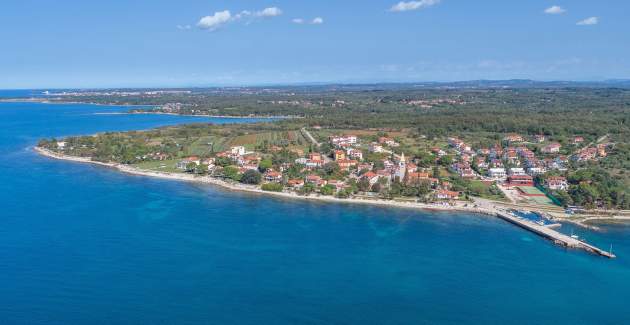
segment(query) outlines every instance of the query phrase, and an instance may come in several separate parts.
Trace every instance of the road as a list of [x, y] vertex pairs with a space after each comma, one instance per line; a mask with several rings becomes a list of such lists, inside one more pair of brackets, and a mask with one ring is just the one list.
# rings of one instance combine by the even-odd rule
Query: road
[[301, 131], [312, 143], [318, 147], [322, 146], [320, 145], [322, 144], [317, 141], [316, 140], [306, 128], [302, 128]]

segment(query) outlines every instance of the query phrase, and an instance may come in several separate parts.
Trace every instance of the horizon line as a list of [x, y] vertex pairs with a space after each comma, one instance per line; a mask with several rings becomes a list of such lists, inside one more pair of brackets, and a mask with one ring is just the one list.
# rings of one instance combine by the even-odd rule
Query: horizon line
[[194, 85], [188, 86], [181, 85], [163, 86], [116, 86], [82, 87], [44, 87], [22, 88], [0, 88], [0, 91], [19, 90], [91, 90], [114, 89], [195, 89], [218, 88], [249, 88], [272, 87], [320, 86], [330, 85], [353, 86], [388, 85], [400, 85], [429, 84], [452, 84], [463, 83], [486, 82], [490, 83], [511, 82], [550, 83], [573, 83], [580, 84], [593, 83], [597, 84], [614, 83], [630, 83], [630, 78], [618, 78], [583, 80], [570, 80], [556, 79], [544, 80], [532, 79], [515, 78], [511, 79], [474, 79], [464, 80], [442, 81], [433, 80], [431, 81], [367, 81], [363, 82], [337, 81], [311, 81], [284, 83], [276, 83], [272, 82], [266, 83], [253, 83], [249, 84], [245, 83], [237, 84]]

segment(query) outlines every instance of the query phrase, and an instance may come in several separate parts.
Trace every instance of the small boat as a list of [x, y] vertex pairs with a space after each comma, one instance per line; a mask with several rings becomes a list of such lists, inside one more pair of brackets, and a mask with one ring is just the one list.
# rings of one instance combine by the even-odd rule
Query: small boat
[[544, 220], [539, 220], [537, 221], [536, 222], [536, 223], [542, 226], [546, 225], [545, 224]]
[[574, 239], [579, 240], [579, 236], [573, 233], [573, 229], [570, 236], [570, 237]]

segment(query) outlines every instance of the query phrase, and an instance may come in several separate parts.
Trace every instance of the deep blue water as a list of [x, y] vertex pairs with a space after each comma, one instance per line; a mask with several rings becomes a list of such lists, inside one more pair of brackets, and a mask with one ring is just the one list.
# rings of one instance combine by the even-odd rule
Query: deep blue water
[[465, 214], [428, 213], [411, 210], [290, 201], [255, 195], [229, 192], [211, 187], [126, 175], [101, 167], [57, 161], [37, 156], [29, 148], [41, 137], [87, 134], [108, 130], [144, 129], [160, 125], [208, 120], [198, 118], [157, 115], [94, 115], [98, 112], [119, 112], [125, 108], [82, 105], [0, 104], [0, 320], [4, 324], [434, 324], [629, 324], [630, 314], [626, 299], [630, 296], [630, 227], [607, 227], [603, 233], [581, 231], [581, 235], [605, 247], [613, 243], [619, 259], [608, 260], [583, 253], [564, 250], [495, 218]]

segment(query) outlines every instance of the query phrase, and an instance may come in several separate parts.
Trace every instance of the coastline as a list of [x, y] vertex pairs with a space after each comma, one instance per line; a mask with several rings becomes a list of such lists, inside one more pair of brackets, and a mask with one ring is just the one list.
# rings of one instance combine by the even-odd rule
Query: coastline
[[467, 212], [494, 216], [497, 213], [491, 210], [478, 207], [465, 206], [463, 203], [459, 203], [454, 206], [450, 206], [412, 202], [401, 202], [397, 201], [380, 199], [338, 198], [332, 196], [312, 195], [299, 195], [293, 192], [276, 192], [264, 191], [256, 186], [228, 182], [211, 176], [200, 176], [188, 174], [180, 174], [152, 171], [144, 170], [124, 164], [93, 161], [88, 158], [77, 157], [60, 154], [34, 145], [33, 150], [39, 154], [53, 159], [92, 164], [116, 169], [124, 173], [128, 174], [166, 179], [180, 181], [214, 185], [228, 190], [242, 192], [260, 194], [292, 199], [352, 204], [367, 204], [371, 205], [422, 210], [426, 211]]
[[[149, 115], [164, 115], [190, 117], [216, 118], [235, 119], [267, 119], [271, 120], [280, 119], [297, 119], [304, 118], [301, 116], [276, 116], [250, 115], [246, 116], [240, 115], [215, 115], [193, 114], [184, 114], [161, 112], [144, 111], [138, 112], [128, 111], [130, 112], [112, 112], [94, 113], [94, 115], [140, 115], [144, 114]], [[157, 105], [141, 105], [127, 104], [105, 103], [98, 103], [74, 101], [66, 101], [41, 98], [9, 98], [7, 99], [0, 99], [0, 103], [34, 103], [56, 105], [66, 104], [73, 105], [79, 105], [83, 104], [87, 105], [102, 106], [137, 107], [152, 107]]]
[[149, 107], [155, 105], [147, 105], [127, 104], [105, 103], [82, 102], [80, 101], [67, 101], [59, 100], [59, 98], [4, 98], [0, 99], [0, 103], [35, 103], [44, 104], [59, 105], [63, 104], [74, 105], [78, 105], [85, 104], [83, 105], [106, 106], [133, 107]]
[[243, 119], [287, 119], [304, 118], [299, 116], [270, 116], [250, 115], [246, 116], [240, 115], [216, 115], [194, 114], [181, 114], [175, 113], [159, 112], [143, 111], [141, 112], [127, 112], [115, 113], [118, 114], [139, 114], [162, 115], [182, 116], [191, 117], [197, 117], [220, 118]]

